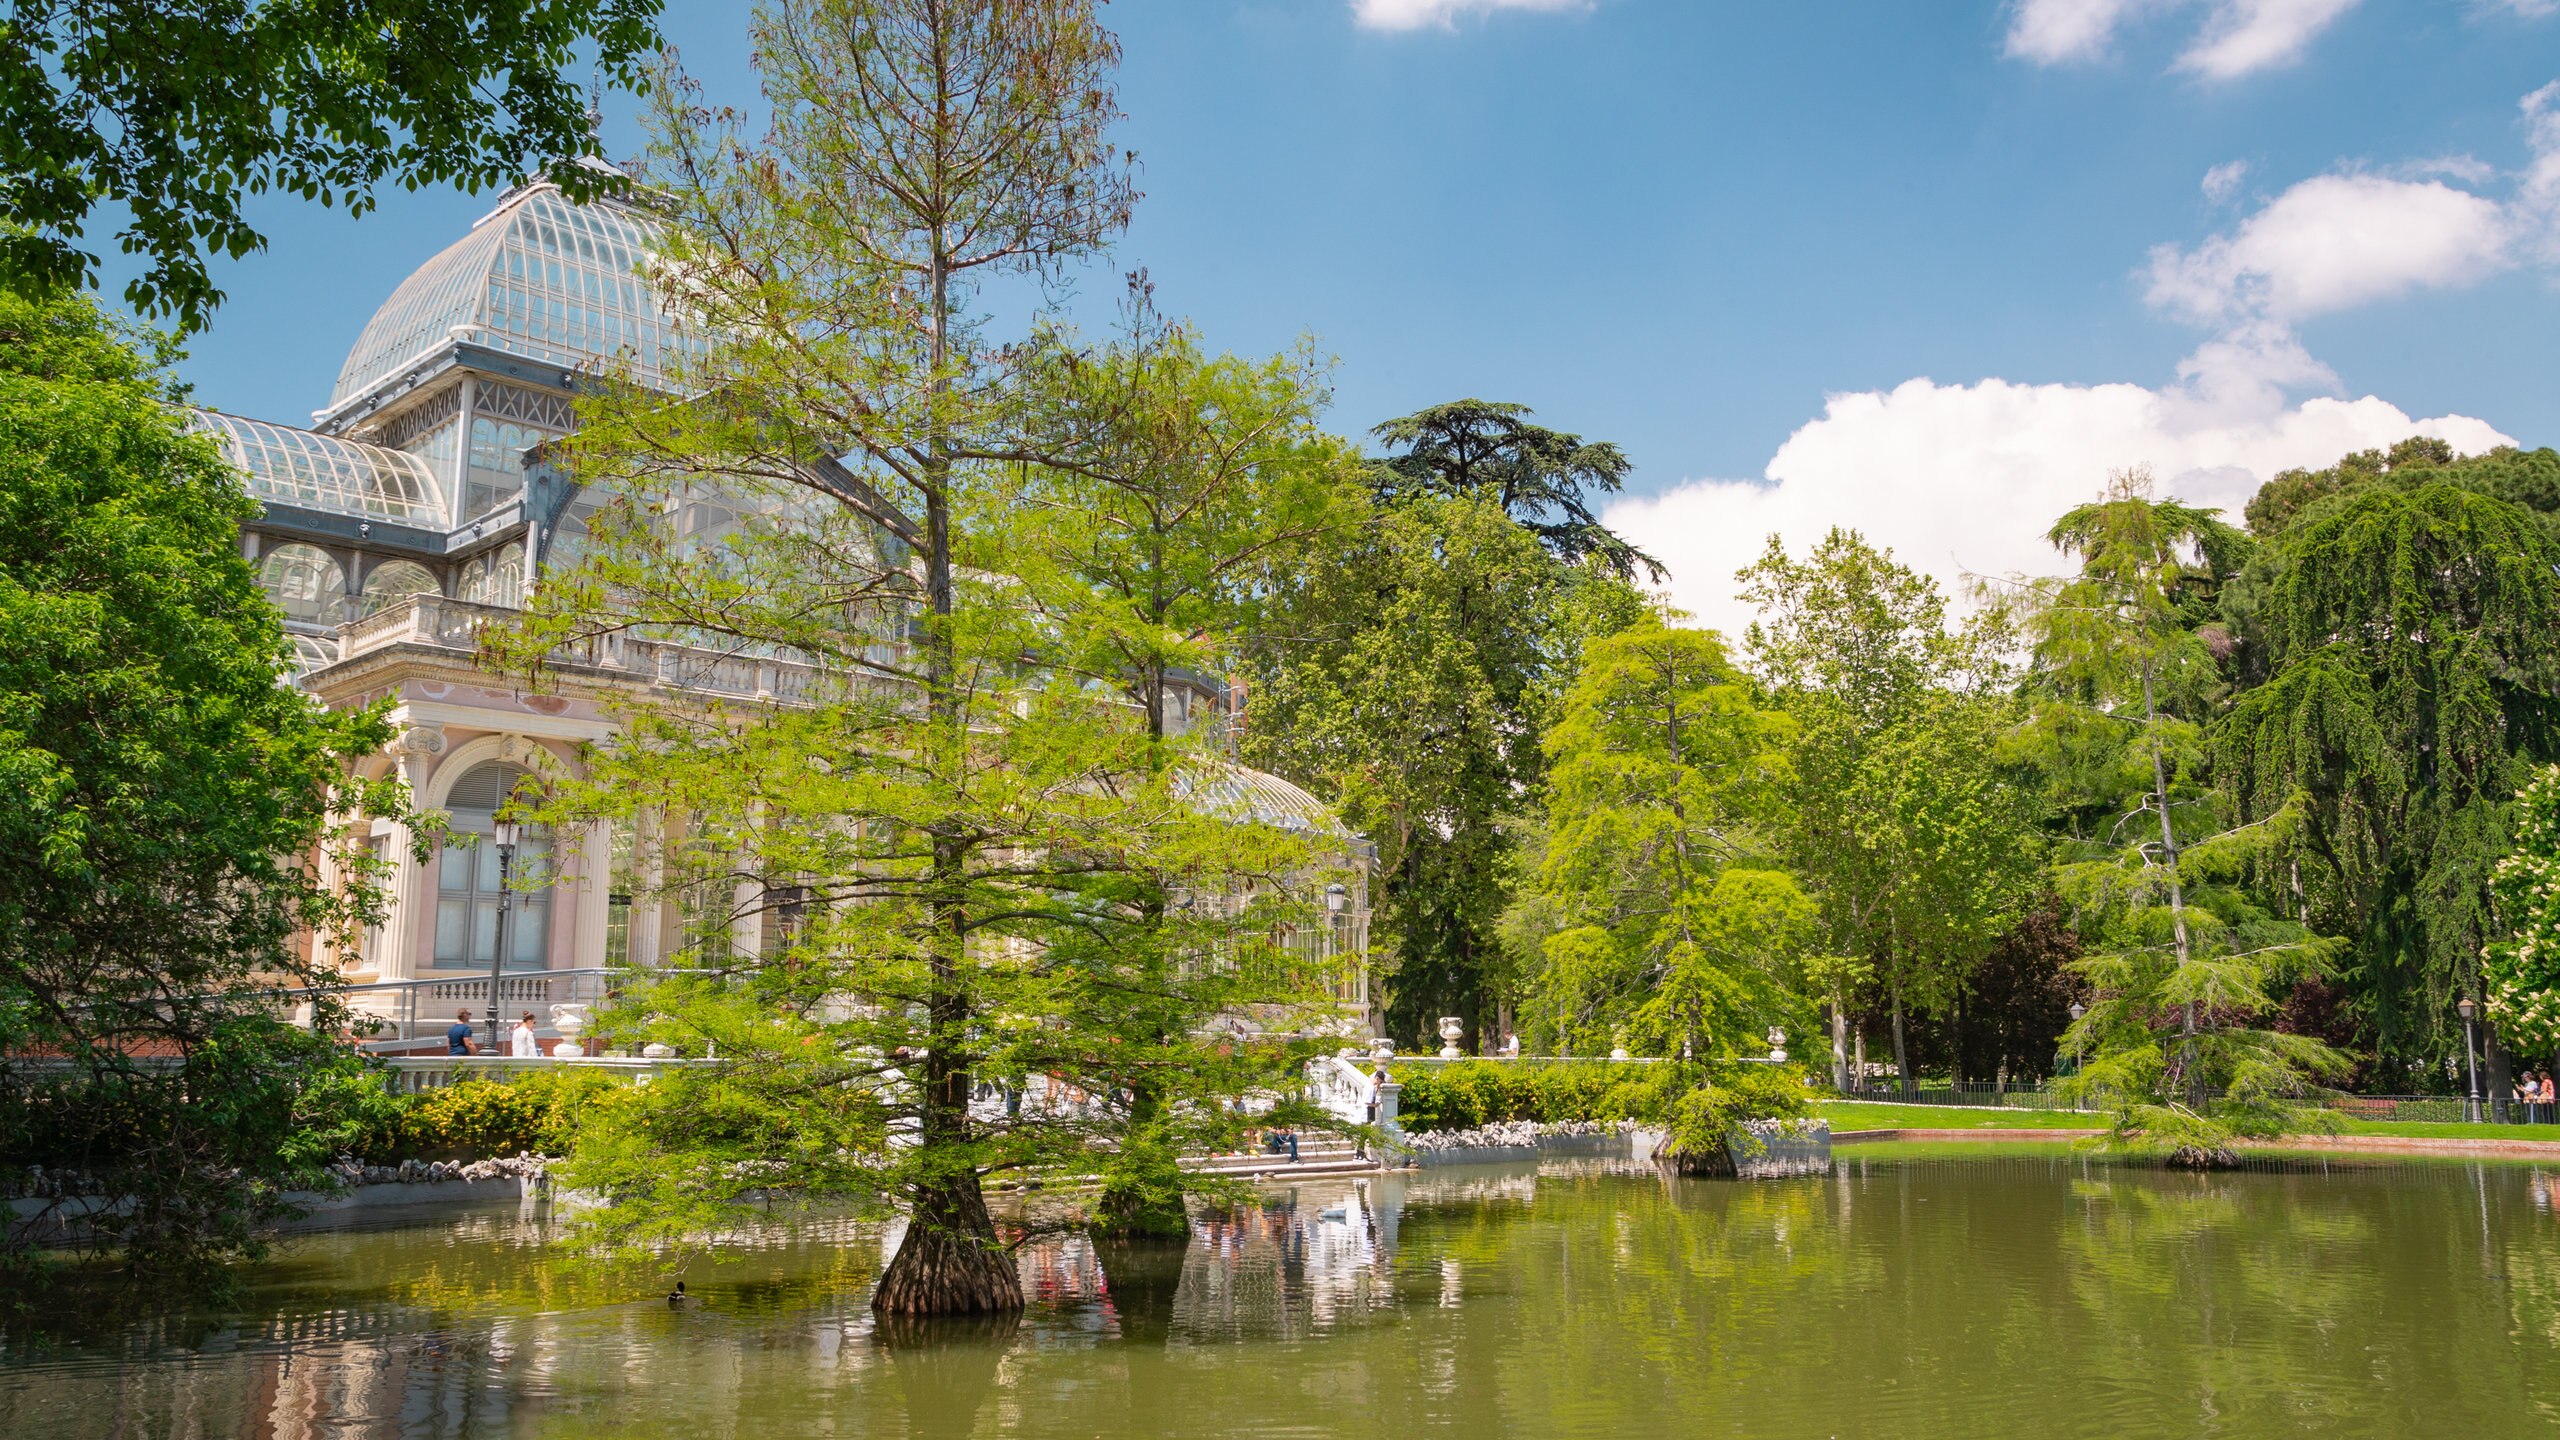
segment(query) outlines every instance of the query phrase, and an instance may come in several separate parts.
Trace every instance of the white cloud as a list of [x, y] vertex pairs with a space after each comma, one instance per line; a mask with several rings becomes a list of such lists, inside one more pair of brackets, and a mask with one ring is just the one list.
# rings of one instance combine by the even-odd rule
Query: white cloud
[[[2357, 4], [2360, 0], [2204, 0], [2209, 10], [2195, 38], [2178, 59], [2178, 67], [2221, 81], [2298, 60], [2316, 37]], [[2197, 0], [2016, 0], [2004, 48], [2010, 56], [2045, 65], [2093, 61], [2106, 57], [2120, 29], [2147, 12], [2193, 7]]]
[[2485, 8], [2504, 11], [2524, 19], [2541, 19], [2560, 14], [2560, 0], [2485, 0]]
[[2043, 65], [2102, 59], [2119, 27], [2144, 10], [2160, 8], [2165, 0], [2017, 0], [2006, 40], [2006, 54]]
[[2250, 164], [2244, 160], [2235, 160], [2211, 167], [2201, 181], [2201, 190], [2208, 202], [2218, 205], [2229, 199], [2245, 178]]
[[1355, 21], [1364, 27], [1386, 30], [1412, 30], [1430, 27], [1451, 28], [1460, 16], [1502, 10], [1555, 11], [1588, 9], [1593, 0], [1351, 0]]
[[2330, 174], [2297, 183], [2229, 233], [2212, 237], [2191, 251], [2164, 244], [2150, 254], [2148, 300], [2154, 305], [2205, 324], [2227, 323], [2254, 316], [2289, 322], [2393, 297], [2420, 288], [2455, 288], [2484, 278], [2508, 266], [2509, 219], [2505, 208], [2492, 199], [2436, 181], [2410, 182], [2366, 174]]
[[2511, 442], [2484, 421], [2456, 415], [2415, 420], [2384, 400], [2319, 398], [2265, 407], [2263, 394], [2219, 395], [2193, 377], [2172, 386], [2023, 384], [1997, 379], [1956, 386], [1916, 378], [1893, 389], [1832, 396], [1821, 416], [1795, 431], [1767, 464], [1764, 482], [1691, 481], [1655, 497], [1620, 500], [1605, 511], [1606, 523], [1639, 541], [1671, 568], [1673, 601], [1736, 638], [1751, 614], [1734, 596], [1733, 573], [1756, 558], [1772, 532], [1799, 554], [1835, 525], [1854, 527], [1960, 597], [1967, 575], [2052, 574], [2061, 562], [2041, 537], [2060, 513], [2094, 496], [2111, 469], [2149, 465], [2167, 494], [2237, 513], [2261, 481], [2286, 467], [2325, 465], [2352, 451], [2385, 446], [2413, 434], [2437, 435], [2468, 453]]
[[[1673, 599], [1706, 623], [1737, 633], [1750, 616], [1734, 596], [1733, 572], [1757, 557], [1772, 532], [1800, 552], [1835, 525], [1854, 527], [1961, 596], [1967, 575], [2047, 574], [2060, 563], [2041, 537], [2057, 515], [2092, 496], [2111, 470], [2147, 465], [2170, 495], [2237, 514], [2259, 484], [2281, 469], [2328, 465], [2343, 455], [2425, 433], [2469, 454], [2513, 442], [2484, 420], [2456, 414], [2417, 419], [2379, 397], [2343, 398], [2338, 375], [2306, 350], [2294, 327], [2305, 319], [2426, 290], [2452, 289], [2525, 264], [2560, 267], [2560, 81], [2527, 96], [2519, 108], [2531, 158], [2504, 199], [2431, 176], [2475, 174], [2470, 166], [2434, 162], [2399, 177], [2354, 171], [2305, 179], [2194, 248], [2158, 247], [2145, 268], [2150, 305], [2209, 330], [2166, 386], [2029, 384], [1994, 378], [1963, 386], [1916, 378], [1890, 390], [1837, 395], [1778, 449], [1757, 481], [1690, 481], [1657, 496], [1613, 503], [1604, 518], [1671, 566]], [[2236, 161], [2208, 173], [2208, 199], [2235, 194], [2243, 174]]]
[[2225, 80], [2296, 61], [2313, 40], [2359, 1], [2355, 0], [2221, 0], [2193, 45], [2179, 57], [2178, 66], [2217, 80]]

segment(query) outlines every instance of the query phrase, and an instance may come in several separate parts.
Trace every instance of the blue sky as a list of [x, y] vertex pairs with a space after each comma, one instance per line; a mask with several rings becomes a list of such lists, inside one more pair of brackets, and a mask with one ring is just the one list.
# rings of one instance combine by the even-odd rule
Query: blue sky
[[[2142, 463], [2187, 497], [2234, 505], [2265, 473], [2426, 428], [2466, 447], [2560, 437], [2560, 89], [2560, 0], [1829, 0], [1815, 5], [1667, 0], [1117, 0], [1106, 12], [1126, 46], [1121, 98], [1147, 197], [1117, 257], [1082, 287], [1100, 309], [1117, 268], [1147, 265], [1164, 300], [1224, 348], [1268, 352], [1308, 333], [1339, 360], [1334, 424], [1348, 432], [1436, 400], [1472, 394], [1533, 404], [1546, 422], [1624, 445], [1642, 498], [1613, 514], [1676, 567], [1675, 596], [1713, 622], [1730, 623], [1729, 574], [1772, 532], [1806, 544], [1831, 523], [1859, 525], [1946, 580], [2043, 565], [2032, 536], [2114, 467]], [[380, 297], [486, 208], [487, 197], [397, 194], [361, 221], [283, 200], [260, 207], [271, 249], [217, 272], [232, 297], [184, 369], [206, 404], [291, 421], [323, 402], [345, 350]], [[715, 96], [745, 97], [743, 22], [733, 7], [676, 2], [667, 30]], [[619, 155], [640, 143], [627, 100], [609, 107], [607, 147]]]

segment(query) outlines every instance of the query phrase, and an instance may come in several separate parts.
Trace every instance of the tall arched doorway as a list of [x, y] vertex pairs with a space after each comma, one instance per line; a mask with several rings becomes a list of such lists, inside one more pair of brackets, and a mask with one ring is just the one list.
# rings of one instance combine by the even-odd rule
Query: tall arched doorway
[[[498, 945], [499, 858], [494, 842], [494, 814], [529, 772], [519, 765], [492, 760], [474, 766], [455, 783], [446, 800], [451, 830], [440, 856], [434, 954], [439, 968], [486, 968]], [[547, 968], [551, 897], [546, 887], [527, 891], [519, 889], [512, 899], [507, 969], [527, 970]], [[527, 875], [546, 875], [551, 868], [548, 830], [526, 825], [516, 851], [513, 872], [520, 884]]]

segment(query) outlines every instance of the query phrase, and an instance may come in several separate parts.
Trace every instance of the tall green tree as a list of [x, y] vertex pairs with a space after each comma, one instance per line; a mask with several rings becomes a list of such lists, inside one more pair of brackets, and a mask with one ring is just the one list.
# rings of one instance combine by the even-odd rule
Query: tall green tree
[[[660, 86], [658, 175], [676, 220], [661, 282], [697, 307], [713, 340], [683, 406], [626, 393], [590, 406], [568, 459], [604, 496], [577, 568], [548, 576], [514, 651], [519, 664], [620, 633], [744, 651], [804, 666], [792, 704], [701, 706], [682, 696], [633, 698], [583, 778], [558, 777], [546, 813], [658, 827], [668, 890], [707, 892], [725, 977], [665, 979], [634, 994], [630, 1024], [731, 1062], [603, 1107], [580, 1144], [576, 1176], [616, 1199], [592, 1232], [599, 1242], [688, 1241], [753, 1207], [795, 1197], [895, 1205], [908, 1223], [871, 1303], [891, 1316], [1017, 1309], [1018, 1273], [985, 1199], [987, 1178], [1052, 1168], [1092, 1174], [1133, 1144], [1163, 1150], [1233, 1141], [1232, 1102], [1287, 1078], [1297, 1051], [1214, 1033], [1214, 1017], [1325, 997], [1321, 976], [1290, 967], [1272, 937], [1302, 913], [1308, 839], [1198, 783], [1214, 760], [1126, 703], [1127, 674], [1097, 685], [1079, 662], [1109, 654], [1134, 619], [1102, 591], [1076, 607], [1032, 605], [1009, 544], [1022, 467], [1038, 463], [1034, 387], [972, 308], [985, 282], [1094, 254], [1126, 218], [1131, 195], [1109, 139], [1117, 45], [1086, 0], [792, 0], [760, 14], [753, 34], [772, 125], [756, 145], [676, 81]], [[1128, 1089], [1142, 1075], [1161, 1108], [1153, 1125], [1132, 1125]], [[1166, 875], [1183, 876], [1189, 907], [1160, 908]]]
[[1591, 504], [1620, 487], [1629, 464], [1617, 447], [1533, 425], [1520, 405], [1466, 399], [1431, 407], [1374, 428], [1390, 452], [1368, 468], [1376, 513], [1304, 576], [1287, 579], [1257, 646], [1248, 752], [1270, 767], [1334, 795], [1378, 851], [1381, 886], [1374, 937], [1387, 954], [1388, 1030], [1429, 1042], [1438, 1016], [1456, 1015], [1481, 1042], [1506, 1030], [1521, 979], [1495, 929], [1519, 866], [1511, 818], [1532, 807], [1545, 764], [1538, 744], [1587, 639], [1627, 626], [1645, 612], [1631, 581], [1660, 567], [1600, 523]]
[[2324, 946], [2303, 927], [2249, 904], [2250, 881], [2268, 854], [2266, 831], [2236, 826], [2206, 779], [2203, 715], [2220, 680], [2211, 650], [2180, 602], [2224, 526], [2215, 512], [2152, 497], [2149, 474], [2131, 470], [2112, 477], [2101, 499], [2061, 516], [2048, 538], [2080, 563], [2079, 573], [2029, 592], [2023, 609], [2047, 730], [2115, 766], [2127, 803], [2116, 824], [2063, 853], [2054, 873], [2089, 948], [2079, 965], [2094, 998], [2072, 1033], [2073, 1050], [2090, 1057], [2068, 1084], [2116, 1110], [2115, 1139], [2196, 1165], [2227, 1162], [2233, 1135], [2272, 1135], [2317, 1121], [2292, 1102], [2307, 1083], [2338, 1068], [2341, 1058], [2316, 1040], [2264, 1027], [2280, 986], [2319, 967]]
[[1936, 585], [1850, 531], [1836, 529], [1800, 561], [1773, 537], [1762, 559], [1737, 577], [1761, 613], [1745, 634], [1754, 671], [1794, 721], [1781, 852], [1819, 905], [1830, 960], [1817, 967], [1829, 987], [1835, 1083], [1846, 1084], [1847, 1018], [1860, 988], [1879, 994], [1890, 1019], [1897, 1070], [1906, 1089], [1913, 1083], [1907, 1028], [1911, 1010], [1943, 1008], [2021, 909], [2030, 889], [2035, 855], [2026, 810], [1997, 763], [2003, 736], [2015, 715], [1997, 691], [2001, 637], [1987, 622], [1955, 627]]
[[1650, 619], [1589, 646], [1582, 669], [1544, 741], [1550, 764], [1539, 854], [1509, 923], [1534, 946], [1538, 967], [1527, 986], [1526, 1031], [1532, 1040], [1563, 1053], [1604, 1054], [1619, 1042], [1647, 1054], [1729, 1059], [1762, 1049], [1762, 1031], [1797, 1020], [1795, 991], [1817, 930], [1815, 908], [1787, 873], [1770, 865], [1770, 821], [1782, 790], [1791, 723], [1763, 706], [1714, 633]]
[[1437, 405], [1375, 426], [1371, 434], [1394, 452], [1377, 462], [1373, 484], [1385, 503], [1420, 495], [1487, 498], [1538, 538], [1553, 556], [1570, 565], [1591, 565], [1621, 581], [1633, 582], [1640, 573], [1658, 584], [1667, 574], [1660, 564], [1602, 525], [1591, 507], [1595, 498], [1618, 492], [1632, 465], [1618, 447], [1529, 423], [1530, 407], [1513, 403], [1466, 399]]
[[1276, 597], [1253, 650], [1245, 756], [1338, 800], [1344, 817], [1378, 852], [1371, 955], [1385, 960], [1388, 1032], [1428, 1044], [1439, 1016], [1458, 1016], [1479, 1039], [1500, 1030], [1518, 981], [1495, 927], [1510, 897], [1515, 837], [1507, 822], [1531, 804], [1546, 766], [1538, 742], [1586, 639], [1618, 629], [1642, 612], [1634, 592], [1607, 576], [1561, 564], [1487, 496], [1421, 496], [1375, 509], [1360, 528], [1318, 550], [1309, 571]]
[[[132, 1204], [98, 1216], [94, 1235], [144, 1272], [195, 1271], [254, 1245], [259, 1228], [282, 1212], [280, 1189], [326, 1158], [294, 1142], [293, 1112], [306, 1088], [327, 1078], [318, 1047], [271, 1019], [267, 990], [327, 979], [326, 949], [381, 916], [373, 869], [344, 836], [347, 819], [399, 810], [397, 787], [355, 781], [349, 764], [390, 739], [375, 715], [325, 713], [280, 681], [289, 653], [280, 618], [239, 553], [239, 529], [257, 508], [211, 442], [185, 432], [163, 342], [118, 329], [84, 296], [37, 301], [0, 290], [0, 793], [0, 1017], [0, 1189], [14, 1194], [32, 1164], [73, 1171]], [[5, 1258], [23, 1261], [36, 1237], [18, 1216], [5, 1229]]]
[[2548, 639], [2560, 620], [2560, 544], [2534, 512], [2445, 479], [2409, 486], [2373, 481], [2306, 508], [2291, 526], [2265, 542], [2267, 577], [2241, 632], [2261, 657], [2266, 680], [2238, 696], [2222, 731], [2219, 760], [2241, 815], [2283, 837], [2283, 895], [2296, 915], [2352, 942], [2345, 968], [2385, 1051], [2410, 1064], [2433, 1060], [2457, 1037], [2451, 1017], [2458, 998], [2483, 999], [2479, 957], [2505, 933], [2492, 896], [2493, 867], [2509, 851], [2509, 814], [2534, 765], [2560, 757], [2560, 661]]
[[81, 243], [102, 204], [124, 209], [120, 248], [146, 261], [124, 293], [136, 310], [200, 328], [223, 297], [206, 267], [209, 255], [245, 256], [266, 243], [241, 209], [245, 198], [278, 191], [364, 213], [383, 181], [488, 187], [549, 167], [567, 191], [582, 197], [621, 179], [608, 167], [553, 163], [594, 154], [592, 97], [563, 73], [584, 53], [610, 84], [634, 84], [656, 50], [660, 0], [375, 0], [319, 5], [257, 0], [244, 3], [9, 0], [0, 22], [0, 284], [33, 291], [94, 282], [99, 259]]
[[[1149, 776], [1212, 788], [1224, 763], [1215, 714], [1186, 712], [1183, 698], [1230, 673], [1243, 635], [1270, 594], [1273, 576], [1297, 572], [1311, 547], [1358, 524], [1357, 457], [1315, 424], [1327, 395], [1319, 366], [1304, 352], [1256, 362], [1206, 354], [1195, 331], [1160, 317], [1144, 276], [1132, 277], [1127, 333], [1093, 348], [1060, 331], [1043, 334], [1023, 377], [1031, 416], [1024, 442], [1047, 462], [1015, 466], [994, 546], [1031, 607], [1050, 621], [1053, 661], [1121, 693], [1145, 723]], [[1126, 1077], [1132, 1135], [1108, 1169], [1097, 1208], [1108, 1232], [1135, 1237], [1189, 1233], [1168, 1105], [1182, 1088], [1141, 1067]], [[1148, 1049], [1173, 1046], [1198, 1018], [1178, 975], [1198, 959], [1178, 918], [1186, 876], [1166, 869], [1129, 877], [1133, 923], [1103, 931], [1161, 996]]]

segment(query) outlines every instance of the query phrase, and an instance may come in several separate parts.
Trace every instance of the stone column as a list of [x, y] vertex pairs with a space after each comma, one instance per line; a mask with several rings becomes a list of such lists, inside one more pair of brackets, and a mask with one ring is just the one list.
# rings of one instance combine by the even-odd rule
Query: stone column
[[[374, 833], [383, 840], [393, 870], [389, 882], [389, 905], [374, 966], [380, 981], [415, 979], [426, 958], [418, 953], [422, 943], [431, 944], [434, 897], [427, 888], [427, 867], [414, 852], [416, 837], [413, 827], [393, 821], [376, 821]], [[448, 747], [441, 726], [420, 724], [405, 728], [387, 750], [396, 759], [400, 781], [407, 787], [413, 806], [423, 793], [435, 762]]]
[[641, 809], [636, 818], [633, 848], [634, 873], [630, 878], [631, 903], [627, 918], [627, 960], [633, 967], [648, 968], [664, 963], [664, 898], [663, 894], [665, 827], [661, 811], [652, 807]]
[[600, 968], [606, 964], [607, 934], [610, 916], [611, 874], [611, 822], [598, 819], [585, 827], [585, 839], [581, 849], [570, 960], [571, 968]]

